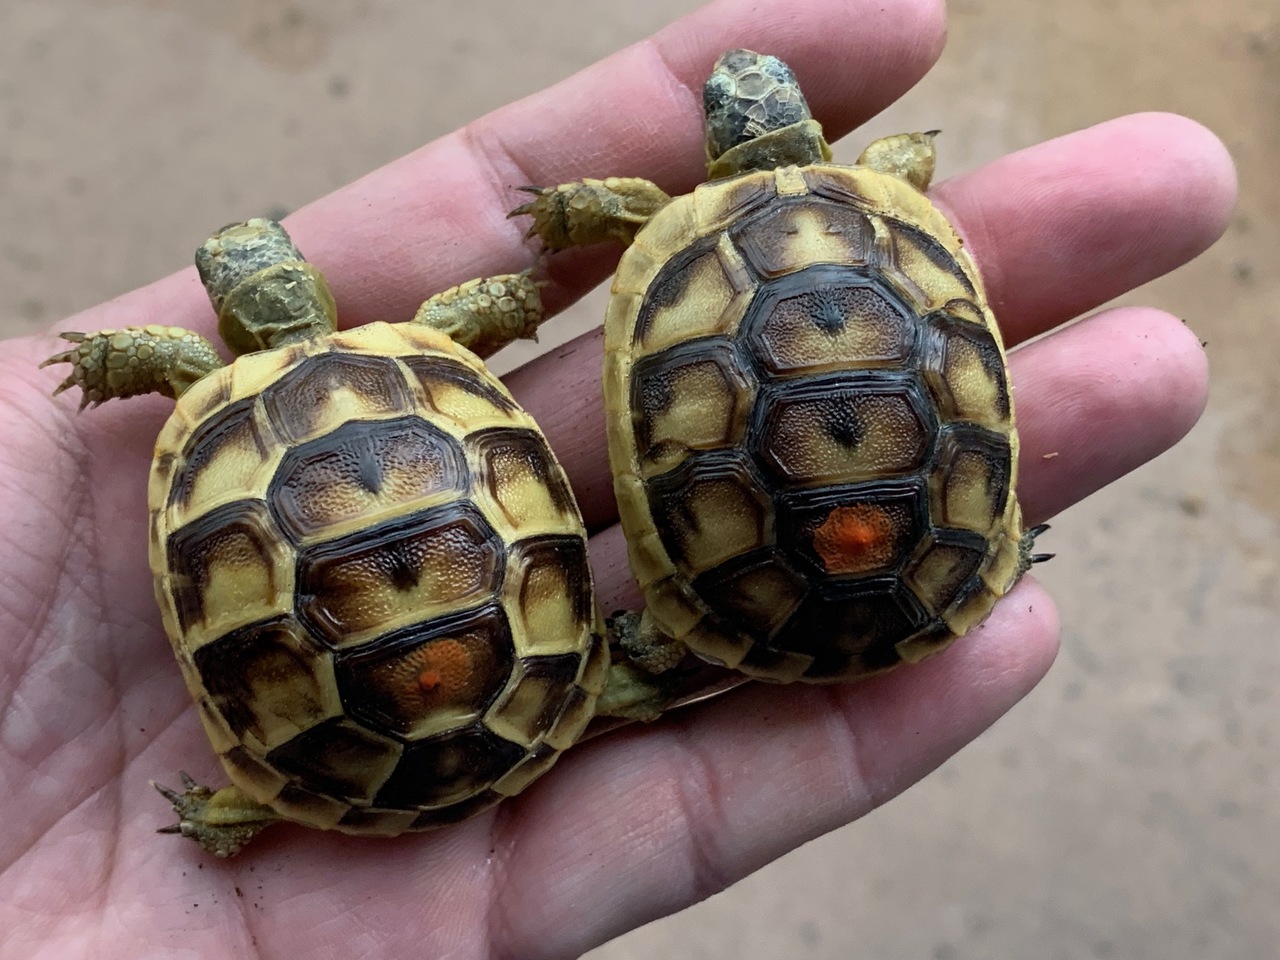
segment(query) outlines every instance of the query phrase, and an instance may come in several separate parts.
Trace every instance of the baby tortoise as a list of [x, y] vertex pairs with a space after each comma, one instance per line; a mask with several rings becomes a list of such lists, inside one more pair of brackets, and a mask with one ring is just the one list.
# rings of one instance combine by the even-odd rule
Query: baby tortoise
[[628, 650], [656, 673], [672, 667], [690, 649], [702, 658], [771, 681], [839, 681], [870, 675], [936, 653], [984, 619], [1033, 562], [1032, 541], [1043, 528], [1025, 530], [1014, 494], [1018, 449], [1005, 351], [978, 272], [955, 229], [924, 194], [934, 170], [934, 133], [897, 135], [871, 143], [853, 166], [837, 166], [791, 70], [775, 57], [735, 49], [720, 57], [703, 91], [709, 182], [676, 199], [641, 179], [584, 180], [544, 189], [511, 215], [532, 214], [531, 232], [552, 250], [616, 239], [628, 245], [617, 270], [605, 324], [605, 389], [609, 450], [632, 569], [645, 593], [646, 609], [613, 620]]
[[278, 223], [255, 219], [222, 229], [197, 252], [196, 264], [219, 318], [219, 333], [238, 358], [225, 366], [211, 342], [191, 331], [159, 326], [63, 335], [75, 345], [46, 362], [73, 365], [59, 390], [80, 386], [84, 405], [155, 391], [178, 400], [157, 441], [149, 485], [150, 557], [163, 623], [206, 731], [233, 785], [214, 792], [185, 778], [183, 793], [161, 788], [181, 820], [172, 828], [220, 856], [232, 855], [265, 826], [282, 819], [353, 834], [395, 835], [458, 821], [524, 789], [583, 733], [610, 674], [610, 658], [596, 615], [583, 523], [565, 475], [536, 424], [477, 357], [532, 332], [544, 317], [537, 287], [525, 274], [474, 280], [427, 300], [413, 321], [337, 332], [335, 303], [319, 270], [306, 262]]

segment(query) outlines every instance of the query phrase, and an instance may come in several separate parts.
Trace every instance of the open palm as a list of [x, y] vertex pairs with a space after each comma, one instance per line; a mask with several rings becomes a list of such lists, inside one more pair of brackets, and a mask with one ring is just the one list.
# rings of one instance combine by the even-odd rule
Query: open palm
[[[0, 953], [29, 958], [174, 956], [571, 957], [638, 924], [689, 905], [805, 841], [867, 812], [934, 768], [1029, 691], [1054, 658], [1057, 627], [1051, 600], [1027, 578], [972, 635], [926, 664], [852, 686], [748, 688], [648, 727], [618, 732], [577, 748], [526, 794], [456, 828], [384, 842], [278, 827], [233, 862], [214, 861], [191, 843], [153, 834], [171, 818], [147, 779], [169, 780], [183, 767], [204, 781], [222, 782], [161, 629], [146, 561], [146, 482], [153, 441], [171, 405], [151, 397], [76, 416], [73, 401], [47, 397], [58, 376], [35, 365], [55, 347], [50, 337], [7, 342], [0, 363], [0, 486], [6, 517], [0, 540], [0, 689], [4, 710], [0, 730]], [[332, 283], [345, 325], [408, 319], [423, 297], [471, 276], [523, 270], [536, 256], [504, 213], [516, 202], [510, 186], [613, 174], [649, 177], [674, 194], [692, 187], [702, 173], [699, 85], [719, 51], [740, 44], [780, 55], [796, 69], [816, 114], [834, 138], [884, 107], [922, 76], [942, 46], [940, 4], [821, 0], [802, 5], [722, 0], [538, 96], [499, 111], [296, 213], [287, 227]], [[1222, 232], [1235, 195], [1231, 163], [1214, 137], [1181, 117], [1129, 116], [1013, 155], [932, 191], [967, 238], [1011, 347], [1044, 333], [1195, 256]], [[1171, 315], [1131, 307], [1102, 312], [1015, 351], [1012, 366], [1024, 453], [1019, 489], [1028, 523], [1038, 523], [1170, 446], [1195, 422], [1206, 396], [1206, 362], [1194, 336]], [[605, 609], [635, 602], [610, 491], [599, 384], [601, 341], [591, 334], [507, 378], [514, 393], [541, 422], [570, 475], [591, 531], [598, 584]], [[84, 330], [153, 322], [209, 330], [213, 317], [191, 270], [75, 317], [66, 327]], [[618, 250], [566, 253], [550, 261], [549, 306], [559, 308], [601, 280]]]

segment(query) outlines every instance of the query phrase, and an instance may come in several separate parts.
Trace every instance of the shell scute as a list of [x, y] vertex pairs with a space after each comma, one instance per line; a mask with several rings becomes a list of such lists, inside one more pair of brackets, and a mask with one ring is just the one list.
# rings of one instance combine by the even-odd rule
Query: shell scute
[[368, 528], [349, 536], [308, 547], [298, 556], [299, 614], [328, 643], [337, 648], [353, 646], [403, 626], [475, 605], [494, 593], [501, 584], [504, 548], [499, 536], [472, 505], [453, 503]]

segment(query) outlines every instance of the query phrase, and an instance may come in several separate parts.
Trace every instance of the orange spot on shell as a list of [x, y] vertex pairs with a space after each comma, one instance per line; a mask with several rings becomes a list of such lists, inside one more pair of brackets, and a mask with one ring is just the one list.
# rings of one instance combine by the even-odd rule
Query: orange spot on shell
[[886, 510], [873, 504], [863, 503], [834, 508], [814, 533], [813, 544], [827, 571], [836, 574], [861, 573], [886, 565], [893, 559], [895, 543], [895, 526], [892, 518]]
[[431, 642], [414, 653], [411, 658], [412, 682], [420, 694], [447, 699], [453, 699], [466, 690], [472, 681], [473, 673], [472, 658], [465, 644], [456, 640], [446, 638]]

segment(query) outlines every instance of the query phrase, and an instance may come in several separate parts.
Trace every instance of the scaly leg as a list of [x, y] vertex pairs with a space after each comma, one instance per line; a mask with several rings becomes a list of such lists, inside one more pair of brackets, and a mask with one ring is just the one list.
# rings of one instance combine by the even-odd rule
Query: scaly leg
[[215, 792], [196, 783], [185, 772], [180, 774], [185, 792], [180, 793], [156, 783], [151, 783], [173, 806], [180, 819], [178, 823], [161, 829], [156, 832], [179, 834], [194, 840], [205, 850], [220, 857], [231, 857], [262, 830], [281, 819], [273, 809], [256, 802], [236, 787], [229, 786]]
[[677, 668], [689, 652], [685, 644], [662, 633], [653, 622], [646, 609], [644, 613], [621, 612], [608, 619], [609, 632], [616, 650], [623, 654], [620, 658], [615, 656], [605, 691], [597, 702], [596, 711], [599, 715], [638, 720], [652, 720], [661, 714], [681, 695], [684, 676]]
[[532, 280], [529, 271], [518, 274], [475, 279], [430, 297], [419, 309], [412, 322], [428, 326], [446, 334], [484, 359], [517, 338], [536, 339], [537, 326], [546, 318], [539, 292], [539, 283]]
[[639, 178], [609, 178], [604, 180], [586, 179], [546, 188], [526, 187], [519, 188], [535, 195], [535, 199], [513, 210], [508, 216], [532, 215], [534, 221], [526, 236], [538, 236], [550, 252], [573, 246], [586, 246], [610, 240], [630, 244], [636, 233], [656, 211], [669, 202], [670, 197], [653, 183]]
[[203, 376], [224, 365], [212, 343], [201, 335], [181, 328], [150, 325], [145, 327], [103, 331], [93, 334], [68, 332], [61, 335], [75, 346], [44, 361], [41, 366], [62, 363], [72, 363], [71, 373], [55, 390], [55, 395], [75, 385], [82, 390], [81, 409], [88, 405], [96, 406], [111, 398], [122, 398], [153, 392], [176, 398]]

